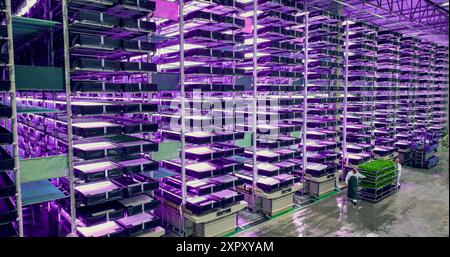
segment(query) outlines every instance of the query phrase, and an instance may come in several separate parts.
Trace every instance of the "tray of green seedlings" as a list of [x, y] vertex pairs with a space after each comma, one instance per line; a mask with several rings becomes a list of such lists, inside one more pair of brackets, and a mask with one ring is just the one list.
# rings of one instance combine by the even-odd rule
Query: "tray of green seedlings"
[[384, 160], [378, 159], [360, 165], [358, 166], [360, 173], [366, 176], [366, 178], [362, 179], [360, 185], [364, 188], [370, 188], [376, 190], [380, 189], [389, 185], [393, 183], [396, 177], [396, 167], [395, 162], [388, 160]]
[[376, 190], [383, 188], [394, 183], [396, 176], [396, 174], [395, 173], [391, 173], [391, 174], [380, 179], [373, 181], [366, 179], [362, 179], [360, 186], [364, 188], [370, 188]]
[[397, 168], [392, 168], [390, 169], [384, 170], [375, 174], [374, 173], [366, 172], [362, 170], [359, 172], [363, 175], [366, 176], [365, 180], [371, 181], [375, 181], [373, 182], [384, 180], [390, 177], [395, 176], [397, 170], [395, 169]]
[[390, 160], [377, 159], [365, 163], [358, 166], [360, 173], [368, 177], [377, 178], [385, 176], [396, 171], [396, 163]]

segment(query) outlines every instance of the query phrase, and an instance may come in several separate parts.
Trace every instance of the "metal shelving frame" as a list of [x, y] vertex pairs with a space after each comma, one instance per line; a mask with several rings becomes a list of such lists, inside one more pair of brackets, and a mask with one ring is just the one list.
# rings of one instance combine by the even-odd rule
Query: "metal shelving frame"
[[415, 118], [416, 110], [416, 87], [418, 79], [418, 44], [420, 41], [415, 38], [402, 36], [401, 41], [401, 48], [400, 46], [401, 57], [400, 70], [401, 70], [399, 87], [398, 112], [396, 140], [395, 146], [397, 151], [399, 154], [400, 161], [405, 164], [409, 164], [410, 160], [411, 160], [413, 140], [413, 134], [416, 129], [416, 122]]
[[[111, 80], [106, 83], [113, 81], [111, 83], [124, 81], [129, 84], [139, 80], [138, 91], [124, 91], [122, 95], [123, 99], [138, 99], [142, 101], [137, 106], [137, 110], [117, 112], [107, 112], [103, 106], [103, 115], [114, 114], [116, 115], [123, 112], [124, 115], [119, 122], [124, 122], [131, 119], [129, 113], [137, 113], [141, 116], [138, 120], [139, 129], [133, 129], [134, 132], [123, 130], [113, 133], [116, 135], [128, 137], [124, 139], [119, 139], [119, 143], [116, 146], [121, 153], [113, 153], [111, 157], [124, 157], [124, 151], [128, 152], [127, 158], [131, 155], [132, 159], [125, 159], [132, 161], [137, 161], [137, 163], [128, 163], [134, 167], [139, 167], [138, 173], [144, 173], [144, 164], [153, 163], [146, 157], [143, 165], [144, 155], [150, 157], [156, 143], [146, 139], [152, 139], [150, 134], [152, 130], [144, 130], [142, 124], [148, 124], [149, 116], [156, 105], [144, 98], [146, 94], [157, 90], [154, 89], [141, 90], [142, 86], [141, 84], [150, 83], [152, 66], [145, 66], [141, 65], [146, 61], [142, 58], [143, 54], [147, 56], [147, 63], [150, 62], [151, 51], [144, 47], [142, 42], [148, 43], [150, 33], [141, 28], [141, 19], [151, 11], [148, 9], [139, 7], [135, 8], [126, 8], [129, 15], [133, 16], [139, 28], [131, 34], [121, 34], [117, 35], [118, 40], [130, 40], [138, 37], [139, 41], [133, 41], [137, 46], [137, 50], [129, 54], [126, 46], [117, 50], [117, 56], [127, 58], [129, 64], [139, 64], [138, 67], [124, 68], [125, 72], [110, 73], [105, 76]], [[75, 157], [74, 148], [81, 143], [90, 143], [97, 142], [108, 135], [105, 128], [103, 128], [104, 135], [100, 135], [91, 142], [89, 136], [82, 136], [77, 134], [76, 146], [74, 143], [75, 138], [73, 133], [74, 129], [73, 122], [74, 118], [78, 119], [85, 113], [72, 113], [73, 109], [73, 99], [82, 99], [89, 101], [90, 96], [80, 96], [72, 85], [74, 77], [80, 79], [78, 75], [84, 71], [81, 69], [73, 69], [72, 64], [71, 55], [77, 55], [77, 50], [72, 47], [69, 42], [70, 38], [70, 33], [74, 33], [78, 32], [69, 23], [69, 8], [76, 9], [75, 4], [81, 4], [79, 11], [83, 11], [85, 5], [93, 4], [93, 1], [77, 3], [75, 1], [61, 0], [62, 14], [62, 21], [63, 51], [65, 86], [65, 101], [64, 106], [66, 111], [67, 137], [67, 143], [69, 162], [69, 177], [68, 182], [64, 185], [67, 187], [70, 194], [68, 207], [66, 202], [64, 206], [69, 215], [70, 228], [69, 237], [74, 237], [83, 233], [77, 229], [80, 228], [77, 212], [79, 207], [84, 206], [89, 204], [79, 202], [80, 194], [76, 195], [75, 184], [81, 185], [88, 184], [91, 180], [81, 179], [78, 171], [77, 180], [75, 177], [75, 164], [96, 164], [91, 162], [92, 160], [99, 161], [110, 160], [106, 149], [102, 149], [104, 152], [103, 157], [85, 158], [84, 154], [80, 156], [80, 148], [76, 148], [79, 152]], [[135, 190], [136, 185], [140, 185], [140, 191], [129, 193], [122, 192], [124, 199], [133, 197], [137, 195], [152, 194], [151, 191], [154, 186], [154, 181], [149, 177], [140, 177], [139, 180], [134, 176], [135, 171], [126, 171], [129, 177], [125, 177], [123, 173], [129, 167], [121, 164], [123, 159], [111, 159], [122, 169], [120, 174], [113, 179], [123, 179], [123, 180], [111, 182], [108, 175], [104, 176], [103, 181], [113, 183], [122, 190]], [[151, 215], [144, 216], [145, 220], [142, 221], [142, 230], [149, 231], [149, 228], [156, 228], [155, 217]], [[108, 85], [105, 85], [105, 79], [103, 81], [96, 77], [93, 79], [103, 83], [101, 91], [94, 91], [94, 93], [100, 93], [98, 99], [104, 99], [108, 97], [104, 92]], [[114, 11], [112, 15], [117, 19], [121, 19], [124, 14], [119, 10], [124, 6], [119, 6], [118, 12]], [[107, 2], [103, 2], [93, 8], [101, 13], [102, 9], [95, 8], [102, 8], [104, 3], [107, 11], [109, 7]], [[87, 81], [93, 83], [91, 78], [88, 72], [81, 77], [81, 81]], [[136, 212], [128, 213], [123, 220], [124, 224], [128, 224], [126, 218], [137, 214]], [[107, 35], [101, 33], [101, 44], [105, 43], [108, 34], [104, 31]], [[131, 62], [131, 57], [139, 57], [139, 62]], [[96, 114], [88, 113], [86, 115], [93, 115], [94, 119], [90, 120], [101, 119], [103, 117], [96, 117]], [[102, 56], [100, 52], [99, 56], [102, 58], [102, 66], [108, 57]], [[110, 219], [109, 214], [104, 219], [108, 222], [119, 218]], [[159, 234], [162, 230], [157, 229], [151, 233]], [[91, 36], [96, 34], [89, 30], [86, 34]], [[134, 81], [131, 74], [140, 76]], [[116, 100], [116, 91], [114, 95], [108, 99]], [[105, 193], [106, 201], [110, 201], [108, 193]], [[124, 232], [132, 234], [136, 232], [126, 231], [124, 229], [120, 233]], [[121, 33], [126, 30], [125, 26], [120, 28]], [[135, 137], [128, 136], [128, 134], [140, 134]], [[147, 211], [143, 206], [141, 212], [145, 214]], [[142, 108], [144, 103], [150, 108], [147, 109]], [[80, 56], [86, 56], [85, 52], [81, 52]], [[121, 76], [118, 81], [114, 75]], [[84, 223], [84, 226], [89, 227], [90, 225]], [[142, 94], [137, 96], [131, 94]], [[116, 49], [109, 49], [110, 52]], [[118, 58], [113, 55], [112, 58]], [[106, 174], [106, 170], [102, 171]], [[126, 212], [122, 209], [122, 213]], [[127, 46], [131, 48], [134, 46]], [[134, 104], [136, 107], [136, 100]], [[123, 213], [121, 217], [124, 217]]]
[[448, 103], [449, 105], [448, 96], [448, 82], [449, 70], [448, 51], [448, 47], [442, 46], [436, 46], [434, 56], [433, 58], [435, 67], [435, 78], [433, 88], [436, 92], [436, 97], [440, 99], [439, 104], [437, 104], [435, 112], [438, 114], [434, 117], [435, 121], [434, 124], [441, 128], [439, 133], [443, 136], [448, 134], [448, 117], [449, 119], [448, 110]]
[[[308, 16], [307, 21], [308, 31], [306, 36], [308, 47], [303, 51], [308, 52], [305, 58], [305, 63], [308, 63], [311, 58], [316, 66], [312, 67], [310, 62], [308, 65], [306, 71], [307, 82], [306, 87], [311, 86], [324, 87], [328, 90], [316, 92], [307, 90], [306, 95], [307, 100], [304, 105], [304, 112], [306, 112], [306, 119], [311, 119], [328, 120], [332, 122], [321, 128], [306, 128], [304, 138], [304, 142], [310, 142], [314, 144], [323, 145], [329, 144], [325, 150], [316, 149], [306, 150], [306, 154], [303, 155], [304, 161], [305, 188], [311, 196], [319, 197], [325, 194], [330, 193], [338, 189], [338, 175], [341, 170], [339, 163], [341, 160], [341, 155], [339, 151], [342, 143], [338, 133], [339, 132], [341, 105], [344, 99], [339, 92], [343, 89], [344, 75], [343, 73], [345, 53], [343, 47], [345, 43], [345, 33], [343, 24], [345, 20], [339, 13], [339, 6], [335, 6], [337, 14], [335, 12], [327, 11], [312, 6], [306, 10]], [[316, 167], [320, 166], [320, 171], [312, 167]], [[319, 26], [312, 30], [311, 26]], [[321, 156], [321, 162], [316, 158]]]
[[[307, 146], [299, 148], [298, 143], [302, 142], [304, 128], [306, 124], [305, 119], [307, 104], [306, 94], [307, 90], [305, 86], [305, 56], [303, 49], [306, 41], [305, 36], [306, 13], [303, 5], [293, 1], [280, 2], [274, 1], [263, 1], [259, 6], [257, 0], [245, 7], [243, 12], [251, 18], [253, 26], [251, 34], [243, 35], [252, 43], [246, 45], [246, 53], [252, 56], [241, 66], [247, 68], [253, 79], [252, 112], [259, 115], [253, 115], [252, 128], [253, 141], [252, 146], [252, 181], [251, 189], [253, 206], [251, 206], [252, 211], [261, 211], [268, 216], [273, 215], [282, 208], [269, 210], [262, 207], [267, 205], [263, 203], [270, 201], [268, 196], [287, 190], [285, 186], [273, 190], [267, 195], [257, 185], [258, 180], [271, 180], [275, 183], [277, 175], [286, 174], [285, 178], [289, 177], [295, 180], [303, 181], [303, 152]], [[258, 160], [258, 153], [261, 150], [273, 151], [294, 150], [296, 157], [270, 162], [271, 167], [280, 167], [277, 172], [270, 173], [258, 172], [258, 164], [265, 165], [265, 161]], [[274, 133], [267, 134], [257, 129], [260, 124], [272, 125], [276, 126], [289, 125], [293, 126], [293, 132], [278, 131]], [[271, 26], [278, 28], [277, 24], [268, 22], [272, 19], [281, 19], [281, 28], [294, 32], [296, 36], [280, 33], [276, 36], [272, 34], [265, 34], [264, 29]], [[264, 144], [268, 139], [278, 142], [271, 147]], [[291, 137], [289, 143], [278, 141], [281, 137]], [[269, 112], [271, 117], [267, 118], [258, 117], [263, 112]], [[299, 188], [297, 183], [292, 183], [289, 187], [295, 188], [295, 193]], [[290, 106], [294, 108], [291, 115], [285, 115]], [[291, 171], [285, 171], [282, 165], [290, 165]], [[257, 196], [263, 206], [258, 206]], [[299, 133], [298, 136], [292, 136], [292, 133]], [[291, 100], [292, 104], [283, 104]], [[272, 75], [271, 71], [280, 72]], [[294, 103], [293, 99], [301, 100]], [[287, 74], [282, 76], [281, 72]]]
[[[377, 50], [377, 34], [378, 28], [360, 21], [356, 21], [347, 20], [345, 32], [346, 36], [345, 51], [344, 96], [343, 117], [343, 124], [342, 128], [343, 132], [342, 163], [344, 167], [349, 165], [348, 150], [348, 145], [351, 145], [354, 156], [361, 159], [354, 161], [353, 165], [357, 165], [370, 160], [373, 158], [373, 148], [375, 144], [374, 125], [375, 97], [377, 70], [376, 72]], [[363, 145], [358, 142], [349, 143], [347, 139], [348, 134], [347, 129], [348, 125], [354, 125], [353, 134], [355, 139], [360, 135], [369, 137], [362, 141]], [[353, 119], [361, 119], [358, 121], [348, 122], [349, 113]], [[349, 104], [355, 110], [351, 111], [348, 110]], [[352, 48], [349, 50], [351, 42]], [[348, 88], [353, 88], [350, 92]], [[352, 37], [350, 40], [350, 33]]]
[[8, 67], [9, 71], [10, 87], [9, 94], [10, 92], [10, 103], [12, 111], [11, 123], [13, 138], [13, 146], [14, 168], [14, 177], [16, 188], [16, 195], [17, 223], [18, 227], [19, 237], [23, 237], [23, 228], [22, 205], [21, 182], [18, 139], [17, 111], [16, 98], [15, 68], [14, 59], [14, 51], [13, 32], [12, 21], [11, 4], [11, 0], [6, 0], [6, 21], [8, 40], [8, 45], [9, 63]]
[[[252, 100], [252, 111], [253, 113], [252, 122], [252, 180], [253, 178], [252, 184], [253, 188], [252, 193], [252, 201], [254, 205], [257, 198], [256, 192], [257, 186], [258, 172], [257, 149], [257, 120], [258, 118], [256, 114], [257, 112], [257, 100], [258, 102], [257, 94], [258, 80], [257, 59], [258, 49], [257, 45], [258, 27], [258, 17], [257, 13], [258, 7], [258, 1], [254, 0], [252, 6], [253, 13], [252, 14], [252, 19], [253, 23], [252, 30], [252, 63], [253, 61], [252, 78], [253, 93]], [[254, 207], [252, 211], [257, 211]]]
[[[201, 212], [197, 215], [188, 206], [194, 206], [193, 202], [197, 199], [210, 196], [213, 192], [202, 195], [198, 195], [192, 191], [188, 191], [188, 181], [199, 179], [186, 171], [187, 164], [205, 164], [209, 161], [222, 159], [217, 157], [203, 159], [194, 157], [192, 151], [187, 154], [186, 150], [193, 147], [208, 147], [214, 143], [225, 141], [216, 139], [206, 143], [198, 142], [192, 139], [187, 141], [189, 133], [202, 131], [215, 133], [228, 132], [236, 133], [235, 125], [223, 124], [221, 128], [214, 124], [209, 125], [201, 123], [199, 127], [195, 126], [193, 116], [200, 111], [201, 115], [208, 118], [215, 113], [211, 106], [198, 108], [197, 103], [201, 105], [205, 104], [214, 103], [214, 98], [221, 99], [226, 96], [233, 105], [232, 109], [217, 111], [226, 116], [225, 110], [234, 114], [237, 108], [235, 102], [237, 92], [214, 89], [213, 85], [236, 85], [236, 79], [239, 75], [235, 70], [226, 74], [217, 74], [211, 69], [207, 75], [198, 70], [192, 71], [192, 66], [202, 68], [228, 68], [235, 69], [237, 60], [234, 53], [232, 57], [214, 56], [215, 51], [239, 52], [235, 29], [223, 27], [228, 21], [220, 22], [217, 12], [225, 12], [221, 16], [229, 18], [238, 18], [235, 14], [238, 7], [235, 1], [229, 2], [201, 1], [176, 1], [178, 17], [161, 23], [161, 37], [168, 41], [162, 42], [158, 47], [162, 53], [160, 59], [164, 58], [164, 49], [174, 54], [178, 53], [176, 60], [169, 60], [160, 71], [179, 75], [179, 84], [169, 89], [161, 89], [168, 94], [161, 101], [180, 104], [171, 108], [179, 111], [172, 117], [177, 117], [182, 125], [179, 129], [170, 127], [164, 131], [168, 135], [177, 135], [176, 140], [181, 142], [179, 160], [175, 160], [179, 166], [179, 170], [171, 166], [172, 160], [163, 160], [162, 167], [182, 175], [180, 179], [162, 178], [162, 189], [158, 191], [158, 195], [164, 203], [159, 210], [165, 223], [171, 227], [179, 234], [185, 236], [202, 232], [192, 228], [192, 224], [208, 226], [214, 219], [208, 218], [212, 212], [220, 216], [223, 211], [241, 205], [237, 202], [230, 206], [219, 208], [215, 203], [211, 212]], [[187, 37], [188, 33], [195, 29], [201, 29], [225, 35], [231, 36], [225, 44], [218, 46], [198, 36]], [[210, 18], [209, 22], [214, 29], [198, 27], [193, 28], [188, 25], [196, 24], [191, 17], [200, 13]], [[192, 50], [209, 50], [211, 55], [205, 59], [209, 61], [199, 61], [200, 64], [192, 65]], [[174, 208], [179, 209], [170, 219], [176, 219], [179, 224], [173, 224], [171, 220], [165, 220], [166, 213], [171, 214]], [[189, 86], [193, 85], [210, 86], [209, 90], [202, 91]], [[204, 179], [208, 181], [219, 175], [211, 173]], [[193, 221], [198, 219], [208, 219], [201, 224]], [[167, 28], [171, 29], [178, 27], [177, 31], [167, 33]], [[227, 24], [236, 27], [235, 19]], [[190, 44], [193, 37], [198, 44]], [[181, 197], [181, 203], [177, 203], [176, 197]], [[163, 133], [162, 138], [172, 139]], [[172, 109], [165, 114], [172, 115]], [[214, 37], [213, 33], [209, 33], [210, 38]], [[174, 185], [175, 181], [182, 183]], [[226, 173], [231, 175], [235, 171]], [[174, 198], [169, 200], [169, 195]], [[222, 99], [221, 103], [226, 104]], [[215, 8], [205, 8], [207, 6]], [[220, 10], [221, 6], [225, 10]], [[217, 60], [225, 60], [221, 62]]]
[[70, 215], [70, 232], [69, 237], [76, 237], [76, 229], [77, 225], [76, 216], [75, 191], [74, 186], [74, 165], [73, 142], [72, 113], [71, 88], [70, 67], [69, 44], [68, 14], [67, 0], [62, 0], [61, 4], [62, 6], [63, 33], [64, 49], [64, 71], [65, 85], [66, 101], [67, 123], [67, 131], [68, 135], [67, 142], [68, 147], [69, 175]]
[[[376, 105], [376, 119], [375, 126], [378, 130], [380, 134], [376, 136], [374, 153], [376, 154], [377, 147], [389, 151], [395, 150], [393, 146], [395, 142], [395, 124], [397, 113], [397, 96], [396, 92], [398, 88], [399, 78], [400, 72], [399, 68], [400, 62], [399, 58], [400, 38], [400, 34], [389, 30], [381, 30], [378, 35], [378, 52], [377, 75], [378, 75], [376, 87], [377, 93], [375, 97]], [[392, 157], [392, 153], [387, 155]]]
[[[69, 47], [68, 12], [67, 5], [68, 0], [62, 0], [63, 22], [65, 82], [68, 141], [70, 210], [71, 236], [76, 236], [76, 215], [74, 179], [72, 116]], [[14, 140], [13, 147], [14, 151], [16, 194], [16, 200], [18, 215], [19, 236], [23, 236], [22, 203], [21, 199], [20, 176], [17, 122], [17, 112], [15, 91], [13, 39], [11, 13], [11, 0], [6, 0], [7, 6], [8, 36], [8, 45], [10, 64], [9, 68], [11, 85], [11, 106], [13, 111], [12, 126]], [[308, 75], [311, 71], [309, 66], [310, 30], [310, 14], [316, 10], [305, 1], [304, 30], [304, 62], [302, 66], [304, 77], [304, 89], [300, 92], [294, 92], [303, 96], [303, 119], [301, 136], [302, 140], [302, 171], [300, 175], [303, 183], [307, 165], [307, 132], [311, 131], [308, 127], [308, 113], [312, 104], [308, 100], [308, 84], [311, 82]], [[187, 195], [186, 176], [186, 116], [185, 111], [186, 101], [185, 68], [185, 33], [179, 33], [180, 51], [179, 49], [180, 63], [179, 71], [180, 85], [181, 121], [180, 149], [181, 165], [182, 196], [181, 214], [185, 208]], [[448, 62], [440, 60], [443, 67], [443, 79], [432, 86], [428, 85], [424, 87], [418, 86], [416, 73], [419, 69], [411, 73], [410, 79], [405, 81], [406, 85], [412, 87], [406, 91], [407, 99], [405, 107], [408, 111], [412, 109], [413, 114], [406, 120], [413, 119], [417, 123], [417, 106], [415, 102], [422, 91], [429, 95], [444, 98], [448, 98]], [[257, 120], [258, 80], [257, 58], [258, 50], [257, 40], [258, 36], [257, 26], [258, 22], [258, 1], [252, 1], [252, 8], [253, 12], [251, 16], [254, 25], [251, 32], [253, 41], [252, 48], [252, 76], [253, 92], [251, 104], [253, 115], [253, 124], [257, 124]], [[342, 163], [347, 165], [347, 144], [346, 137], [348, 133], [346, 129], [348, 112], [347, 108], [349, 104], [348, 96], [349, 60], [349, 23], [346, 23], [345, 34], [339, 36], [345, 36], [345, 46], [344, 55], [345, 61], [344, 84], [343, 90], [344, 94], [343, 133], [343, 148]], [[404, 83], [399, 80], [398, 72], [393, 71], [392, 76], [394, 80], [389, 83], [393, 88], [386, 90], [388, 94], [383, 94], [379, 97], [387, 96], [388, 100], [381, 101], [394, 108], [393, 119], [394, 126], [399, 119], [398, 114], [399, 98], [405, 95], [398, 91], [397, 83]], [[252, 131], [253, 187], [257, 189], [256, 182], [258, 177], [257, 168], [258, 161], [256, 157], [257, 145], [257, 128], [253, 126]], [[177, 4], [179, 17], [177, 24], [180, 31], [184, 31], [184, 1], [180, 0]], [[398, 54], [394, 59], [393, 69], [405, 68], [398, 62]], [[395, 138], [399, 131], [394, 127], [389, 129]], [[380, 83], [374, 82], [374, 91], [378, 87]], [[440, 92], [444, 89], [446, 93], [435, 93], [435, 89]], [[380, 76], [380, 72], [374, 72], [375, 76]], [[448, 113], [446, 117], [448, 132]], [[448, 48], [444, 48], [444, 51], [448, 52]], [[435, 52], [438, 47], [433, 47]], [[430, 113], [428, 108], [426, 114]], [[374, 136], [372, 127], [372, 138]], [[253, 190], [253, 199], [255, 195]]]

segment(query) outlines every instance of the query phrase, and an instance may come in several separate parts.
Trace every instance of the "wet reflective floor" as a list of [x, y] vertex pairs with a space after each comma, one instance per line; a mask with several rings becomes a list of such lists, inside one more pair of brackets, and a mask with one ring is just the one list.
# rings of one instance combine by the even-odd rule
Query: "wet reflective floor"
[[449, 236], [449, 158], [448, 149], [437, 153], [441, 159], [439, 165], [430, 170], [403, 167], [401, 181], [401, 189], [396, 193], [377, 203], [372, 203], [360, 201], [356, 206], [346, 200], [345, 193], [325, 199], [297, 211], [267, 222], [237, 235], [238, 236], [265, 237], [299, 237], [306, 236], [310, 237], [325, 236], [331, 237], [336, 236], [358, 236], [362, 237], [381, 236]]

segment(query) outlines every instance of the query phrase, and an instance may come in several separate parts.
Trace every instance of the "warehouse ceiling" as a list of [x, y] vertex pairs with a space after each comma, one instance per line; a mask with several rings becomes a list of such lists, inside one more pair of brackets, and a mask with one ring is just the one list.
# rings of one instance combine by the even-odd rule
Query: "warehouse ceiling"
[[[327, 10], [336, 11], [337, 6], [342, 6], [342, 15], [356, 19], [361, 19], [373, 24], [402, 33], [407, 35], [416, 36], [426, 41], [433, 42], [443, 45], [448, 45], [449, 37], [448, 38], [449, 28], [449, 0], [302, 0], [305, 4]], [[12, 1], [13, 11], [17, 12], [18, 10], [26, 0]]]
[[347, 0], [315, 0], [311, 1], [303, 1], [313, 6], [323, 9], [327, 9], [331, 11], [336, 11], [336, 3], [342, 5], [342, 15], [356, 19], [360, 19], [381, 27], [399, 32], [407, 35], [416, 36], [426, 41], [438, 43], [444, 45], [448, 45], [449, 17], [448, 1], [440, 0]]

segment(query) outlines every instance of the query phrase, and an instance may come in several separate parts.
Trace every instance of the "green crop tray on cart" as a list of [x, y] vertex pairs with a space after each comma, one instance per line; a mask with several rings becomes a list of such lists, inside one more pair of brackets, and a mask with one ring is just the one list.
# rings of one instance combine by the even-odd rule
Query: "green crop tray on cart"
[[383, 180], [375, 182], [370, 182], [366, 180], [362, 181], [359, 185], [365, 188], [369, 188], [377, 190], [382, 188], [393, 183], [394, 182], [396, 177], [394, 173], [393, 175]]
[[387, 197], [397, 191], [396, 185], [397, 171], [396, 163], [389, 160], [378, 159], [360, 165], [358, 166], [359, 170], [362, 175], [366, 176], [366, 178], [361, 179], [360, 185], [362, 189], [359, 194], [362, 199], [372, 202], [377, 202]]
[[381, 178], [390, 174], [396, 171], [396, 169], [394, 168], [389, 168], [389, 169], [377, 172], [376, 173], [372, 172], [368, 172], [364, 170], [360, 170], [360, 173], [364, 175], [369, 178]]
[[388, 160], [378, 159], [368, 162], [367, 162], [358, 166], [359, 169], [364, 171], [377, 174], [379, 172], [385, 171], [386, 170], [390, 168], [395, 168], [395, 162]]

